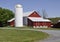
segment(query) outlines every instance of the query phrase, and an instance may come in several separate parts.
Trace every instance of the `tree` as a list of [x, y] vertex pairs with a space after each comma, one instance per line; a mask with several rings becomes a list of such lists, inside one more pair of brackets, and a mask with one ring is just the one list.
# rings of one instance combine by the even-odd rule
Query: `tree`
[[14, 17], [14, 14], [11, 10], [3, 8], [0, 7], [0, 26], [6, 26], [7, 25], [7, 21]]
[[54, 24], [58, 23], [58, 20], [60, 20], [60, 17], [57, 17], [53, 18], [49, 18], [47, 19], [52, 20], [50, 21]]

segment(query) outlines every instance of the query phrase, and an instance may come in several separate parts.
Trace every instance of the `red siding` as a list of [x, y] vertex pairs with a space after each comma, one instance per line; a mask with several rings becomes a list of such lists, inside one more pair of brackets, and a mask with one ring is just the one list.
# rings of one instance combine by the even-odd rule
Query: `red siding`
[[30, 17], [41, 17], [35, 10], [31, 15], [27, 16]]
[[51, 27], [51, 22], [33, 22], [33, 26], [46, 26]]
[[15, 23], [13, 22], [15, 21], [11, 21], [10, 23], [9, 21], [9, 25], [13, 27]]
[[46, 26], [47, 24], [49, 28], [50, 26], [51, 28], [51, 22], [47, 22]]

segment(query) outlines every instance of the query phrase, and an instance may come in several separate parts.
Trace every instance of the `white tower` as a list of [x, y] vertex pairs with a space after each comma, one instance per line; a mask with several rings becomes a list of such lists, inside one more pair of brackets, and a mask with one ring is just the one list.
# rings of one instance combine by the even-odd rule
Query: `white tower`
[[23, 27], [23, 10], [22, 5], [18, 4], [15, 6], [15, 27]]

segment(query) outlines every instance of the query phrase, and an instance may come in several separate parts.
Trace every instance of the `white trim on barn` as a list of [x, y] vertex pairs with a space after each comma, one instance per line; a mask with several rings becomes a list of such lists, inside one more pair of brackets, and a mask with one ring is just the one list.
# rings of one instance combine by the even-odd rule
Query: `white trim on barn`
[[31, 21], [36, 22], [52, 22], [50, 20], [41, 18], [42, 17], [28, 17]]

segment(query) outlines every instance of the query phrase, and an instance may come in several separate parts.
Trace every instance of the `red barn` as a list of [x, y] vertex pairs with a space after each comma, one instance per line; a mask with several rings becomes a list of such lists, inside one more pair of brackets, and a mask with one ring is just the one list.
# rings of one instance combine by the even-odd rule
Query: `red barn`
[[[31, 26], [35, 28], [35, 27], [38, 28], [42, 28], [45, 27], [43, 28], [51, 27], [51, 21], [47, 19], [43, 19], [39, 14], [39, 13], [35, 11], [30, 11], [32, 12], [27, 12], [23, 14], [23, 24], [29, 26]], [[15, 19], [14, 18], [8, 21], [10, 25], [10, 26], [14, 26], [14, 21]]]
[[51, 21], [47, 19], [45, 19], [38, 17], [28, 17], [28, 26], [31, 26], [35, 28], [44, 28], [51, 27]]
[[8, 25], [13, 26], [14, 26], [15, 22], [14, 24], [15, 18], [10, 19], [12, 20], [8, 20]]
[[28, 17], [42, 17], [35, 11], [30, 11], [32, 12], [28, 12], [24, 13], [23, 18], [23, 23], [24, 25], [28, 25]]

